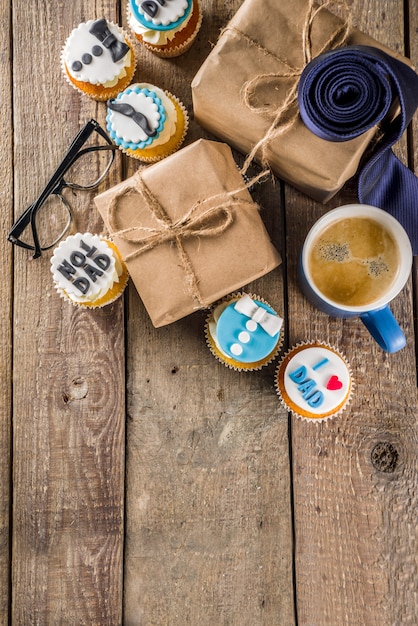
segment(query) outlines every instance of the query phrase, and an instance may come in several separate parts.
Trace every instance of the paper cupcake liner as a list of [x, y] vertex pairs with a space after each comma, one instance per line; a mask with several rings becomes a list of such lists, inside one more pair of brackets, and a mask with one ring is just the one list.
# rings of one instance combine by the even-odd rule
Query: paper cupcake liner
[[[340, 350], [326, 342], [320, 341], [309, 341], [307, 340], [296, 344], [285, 353], [282, 358], [276, 369], [274, 385], [282, 406], [296, 418], [309, 422], [325, 422], [338, 416], [347, 408], [351, 401], [352, 397], [353, 389], [355, 385], [353, 378], [352, 369], [345, 356]], [[315, 347], [320, 346], [329, 349], [336, 354], [342, 359], [348, 370], [350, 378], [350, 388], [346, 399], [334, 411], [330, 411], [327, 415], [319, 416], [311, 415], [303, 415], [302, 409], [299, 413], [293, 406], [289, 406], [284, 397], [280, 386], [280, 382], [279, 378], [281, 370], [288, 361], [290, 356], [295, 353], [298, 349], [305, 347]]]
[[171, 146], [170, 144], [173, 140], [173, 136], [167, 140], [167, 148], [163, 145], [159, 146], [161, 149], [161, 153], [157, 156], [147, 156], [146, 151], [147, 149], [138, 150], [126, 149], [122, 146], [118, 146], [120, 150], [129, 156], [145, 163], [155, 163], [163, 159], [177, 151], [180, 148], [184, 141], [189, 127], [189, 117], [186, 109], [182, 102], [175, 96], [168, 91], [164, 90], [165, 95], [172, 100], [175, 105], [179, 108], [183, 116], [184, 127], [181, 136]]
[[68, 295], [64, 289], [54, 282], [54, 286], [59, 296], [77, 308], [86, 309], [95, 309], [102, 308], [116, 301], [123, 294], [129, 279], [129, 274], [126, 265], [123, 260], [119, 251], [114, 243], [105, 237], [99, 237], [107, 243], [117, 257], [122, 267], [122, 272], [117, 282], [115, 281], [110, 289], [105, 295], [93, 302], [79, 302], [75, 301]]
[[[199, 12], [198, 21], [192, 34], [182, 43], [172, 48], [171, 47], [167, 48], [167, 44], [160, 46], [153, 45], [143, 40], [141, 36], [136, 36], [137, 40], [152, 53], [161, 58], [173, 58], [181, 55], [188, 51], [194, 42], [201, 27], [203, 16], [202, 8], [200, 0], [196, 0], [197, 9]], [[128, 7], [128, 17], [129, 15], [129, 5]]]
[[[241, 296], [245, 295], [244, 292], [234, 292], [212, 305], [210, 312], [205, 321], [204, 331], [206, 342], [211, 352], [219, 362], [231, 369], [238, 371], [256, 371], [261, 369], [273, 361], [279, 353], [282, 348], [284, 335], [284, 321], [280, 331], [278, 341], [274, 349], [265, 357], [257, 362], [247, 363], [242, 363], [223, 354], [216, 344], [214, 339], [211, 334], [209, 325], [212, 320], [213, 313], [217, 307], [224, 303], [227, 304], [238, 300]], [[258, 295], [248, 294], [253, 300], [257, 300], [270, 307], [274, 308], [264, 299]]]
[[[118, 82], [112, 87], [107, 88], [100, 84], [95, 85], [89, 82], [77, 81], [71, 79], [67, 70], [64, 57], [65, 42], [61, 50], [60, 61], [62, 72], [68, 84], [77, 91], [93, 100], [102, 102], [112, 98], [122, 91], [127, 88], [132, 81], [136, 70], [137, 62], [134, 43], [128, 32], [118, 26], [127, 44], [129, 45], [131, 53], [131, 64], [127, 67], [125, 67], [126, 75], [118, 80]], [[105, 93], [94, 93], [95, 89], [100, 90], [105, 90]], [[114, 25], [116, 25], [112, 22], [108, 22]]]

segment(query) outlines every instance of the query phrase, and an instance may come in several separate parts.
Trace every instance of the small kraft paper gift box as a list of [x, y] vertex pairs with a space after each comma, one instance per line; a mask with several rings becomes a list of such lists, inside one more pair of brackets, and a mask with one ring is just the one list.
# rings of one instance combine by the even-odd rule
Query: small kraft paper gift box
[[192, 88], [194, 112], [196, 121], [209, 132], [225, 141], [249, 157], [247, 162], [253, 159], [268, 166], [282, 179], [316, 200], [327, 202], [357, 170], [363, 154], [376, 134], [377, 128], [372, 128], [357, 138], [341, 143], [329, 142], [318, 137], [305, 127], [298, 113], [297, 88], [299, 77], [307, 63], [322, 52], [346, 45], [359, 44], [377, 47], [411, 66], [409, 60], [391, 51], [363, 33], [351, 28], [349, 17], [344, 20], [306, 0], [246, 0], [221, 34], [217, 43], [194, 78]]
[[96, 197], [95, 202], [108, 230], [126, 263], [131, 277], [155, 327], [159, 327], [173, 322], [199, 309], [205, 308], [217, 300], [272, 270], [282, 262], [280, 256], [272, 244], [259, 213], [259, 207], [253, 200], [233, 158], [230, 147], [222, 143], [201, 139], [152, 166], [142, 168], [132, 177]]

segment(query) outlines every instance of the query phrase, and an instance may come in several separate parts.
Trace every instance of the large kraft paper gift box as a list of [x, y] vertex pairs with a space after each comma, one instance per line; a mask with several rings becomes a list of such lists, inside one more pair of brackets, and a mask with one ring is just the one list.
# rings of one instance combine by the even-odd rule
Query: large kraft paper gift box
[[253, 201], [233, 158], [230, 147], [222, 143], [201, 139], [154, 165], [142, 168], [132, 177], [96, 197], [95, 202], [108, 230], [126, 263], [131, 277], [155, 327], [166, 325], [210, 304], [272, 270], [280, 264], [281, 258], [271, 242], [259, 213], [259, 207]]
[[[269, 130], [278, 108], [282, 106], [293, 87], [297, 86], [297, 81], [306, 62], [305, 52], [313, 58], [325, 50], [344, 45], [360, 44], [377, 47], [409, 64], [409, 60], [396, 54], [361, 32], [346, 26], [345, 22], [323, 8], [313, 18], [309, 37], [304, 40], [303, 32], [311, 15], [309, 0], [246, 0], [221, 34], [219, 40], [192, 81], [192, 90], [195, 119], [202, 127], [247, 155]], [[281, 129], [270, 142], [265, 142], [265, 155], [270, 167], [279, 177], [313, 198], [326, 203], [357, 170], [361, 158], [376, 132], [376, 127], [355, 139], [342, 143], [329, 142], [319, 138], [307, 129], [298, 115], [297, 102], [293, 102], [283, 120], [283, 124], [294, 116], [297, 120], [286, 130]], [[243, 98], [246, 90], [247, 101]], [[255, 160], [259, 160], [259, 151]]]

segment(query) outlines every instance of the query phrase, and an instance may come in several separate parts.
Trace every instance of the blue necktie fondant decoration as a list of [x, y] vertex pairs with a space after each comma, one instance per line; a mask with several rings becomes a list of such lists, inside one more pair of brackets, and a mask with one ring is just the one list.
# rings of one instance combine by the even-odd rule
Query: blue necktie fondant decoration
[[[368, 46], [354, 45], [326, 52], [313, 59], [303, 70], [298, 86], [298, 100], [301, 118], [307, 127], [318, 136], [328, 141], [344, 141], [355, 138], [379, 123], [384, 134], [369, 160], [361, 165], [358, 180], [358, 196], [361, 203], [373, 205], [388, 211], [403, 225], [411, 240], [414, 255], [418, 255], [418, 178], [396, 157], [391, 148], [400, 138], [411, 120], [418, 105], [418, 75], [407, 65], [377, 48]], [[399, 112], [392, 118], [393, 106], [398, 105]]]

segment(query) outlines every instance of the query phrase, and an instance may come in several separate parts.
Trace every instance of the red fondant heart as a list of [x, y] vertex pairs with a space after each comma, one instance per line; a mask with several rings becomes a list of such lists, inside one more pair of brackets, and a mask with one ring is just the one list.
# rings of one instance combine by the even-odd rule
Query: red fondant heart
[[328, 390], [338, 390], [342, 388], [343, 387], [343, 383], [339, 380], [338, 376], [334, 375], [333, 374], [328, 381], [327, 386], [326, 386]]

